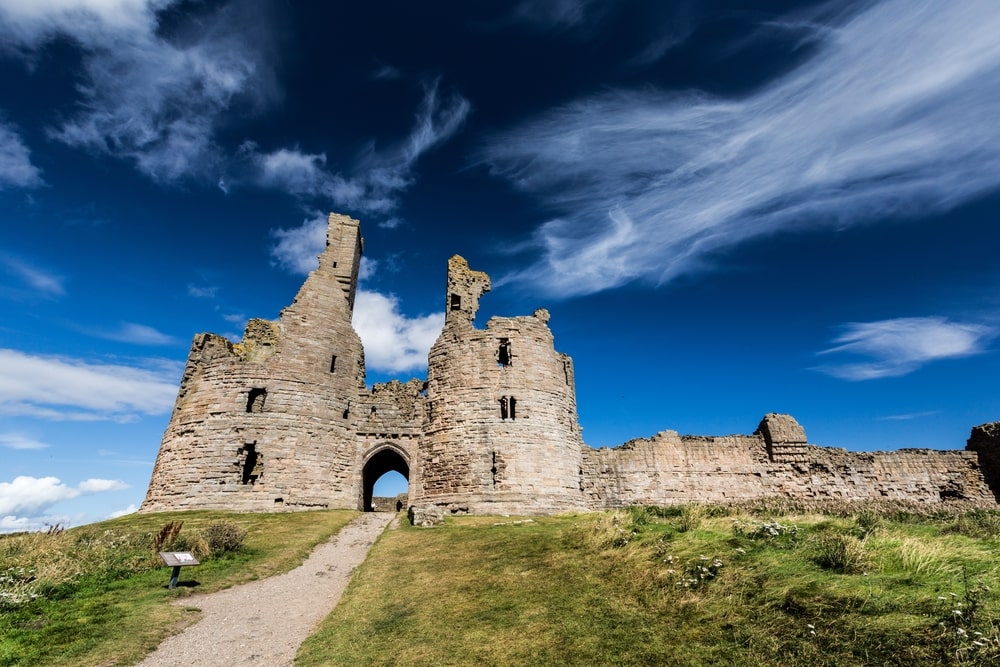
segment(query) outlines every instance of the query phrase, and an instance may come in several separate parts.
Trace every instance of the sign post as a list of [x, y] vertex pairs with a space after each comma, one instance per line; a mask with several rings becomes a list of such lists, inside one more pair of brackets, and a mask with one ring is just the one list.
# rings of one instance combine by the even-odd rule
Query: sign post
[[166, 566], [172, 567], [172, 571], [168, 586], [169, 589], [174, 589], [178, 583], [181, 567], [198, 565], [201, 563], [189, 552], [159, 552], [159, 556]]

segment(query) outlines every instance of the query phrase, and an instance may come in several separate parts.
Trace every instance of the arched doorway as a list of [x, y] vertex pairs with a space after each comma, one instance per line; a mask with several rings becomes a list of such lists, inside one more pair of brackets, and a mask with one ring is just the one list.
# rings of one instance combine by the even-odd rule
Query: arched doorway
[[378, 479], [388, 472], [397, 472], [409, 481], [409, 466], [407, 457], [404, 451], [391, 444], [384, 444], [377, 447], [366, 456], [362, 471], [362, 501], [361, 510], [366, 511], [373, 511], [372, 498], [375, 484]]

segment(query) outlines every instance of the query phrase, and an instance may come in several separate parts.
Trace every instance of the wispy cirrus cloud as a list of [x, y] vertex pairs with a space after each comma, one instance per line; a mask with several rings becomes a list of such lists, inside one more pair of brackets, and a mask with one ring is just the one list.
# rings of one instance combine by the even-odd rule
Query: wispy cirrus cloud
[[150, 326], [131, 322], [122, 322], [116, 329], [96, 331], [93, 335], [109, 340], [138, 345], [149, 345], [156, 346], [177, 344], [177, 339], [161, 332]]
[[513, 7], [511, 18], [516, 21], [525, 23], [540, 29], [551, 30], [563, 30], [583, 27], [590, 24], [606, 11], [608, 7], [593, 0], [523, 0]]
[[41, 450], [49, 447], [49, 445], [34, 438], [20, 433], [0, 433], [0, 447], [17, 450]]
[[34, 355], [11, 349], [0, 349], [0, 416], [27, 416], [53, 420], [73, 420], [94, 421], [99, 420], [132, 421], [143, 415], [155, 415], [169, 412], [175, 399], [181, 370], [179, 364], [157, 361], [141, 366], [89, 362], [60, 356]]
[[66, 292], [64, 287], [65, 277], [49, 270], [38, 266], [22, 258], [6, 253], [0, 252], [0, 269], [17, 280], [23, 287], [12, 291], [21, 295], [25, 292], [38, 296], [50, 298], [63, 296]]
[[906, 375], [933, 361], [970, 356], [984, 352], [986, 344], [998, 334], [995, 328], [980, 324], [952, 322], [942, 317], [909, 317], [862, 323], [850, 323], [843, 325], [843, 333], [833, 340], [834, 346], [820, 352], [821, 355], [851, 355], [857, 357], [868, 357], [863, 361], [848, 361], [819, 366], [817, 370], [842, 379], [857, 381]]
[[0, 37], [8, 50], [15, 50], [27, 58], [54, 38], [67, 37], [81, 49], [83, 70], [78, 91], [81, 97], [76, 112], [50, 133], [52, 137], [67, 144], [130, 160], [139, 170], [158, 182], [172, 182], [192, 176], [209, 176], [218, 171], [222, 157], [214, 136], [225, 115], [235, 109], [252, 110], [265, 106], [275, 96], [266, 44], [270, 43], [266, 21], [259, 20], [264, 1], [237, 0], [203, 12], [165, 31], [160, 12], [179, 2], [175, 0], [42, 0], [30, 3], [0, 0]]
[[14, 126], [0, 120], [0, 190], [11, 187], [32, 188], [44, 185], [40, 169], [32, 164], [29, 150]]
[[637, 280], [658, 283], [711, 267], [714, 255], [747, 240], [792, 229], [860, 224], [884, 217], [944, 211], [998, 188], [1000, 180], [1000, 39], [1000, 14], [991, 0], [931, 0], [916, 4], [899, 0], [866, 3], [866, 10], [835, 22], [825, 16], [812, 23], [797, 15], [791, 29], [808, 29], [815, 47], [810, 58], [790, 73], [741, 99], [724, 99], [697, 92], [615, 91], [576, 101], [490, 140], [480, 159], [519, 188], [536, 195], [561, 215], [538, 228], [532, 245], [541, 255], [536, 264], [508, 277], [560, 297], [591, 293]]
[[284, 190], [301, 197], [320, 198], [346, 210], [385, 216], [397, 208], [399, 196], [415, 182], [414, 167], [423, 154], [451, 138], [462, 126], [471, 108], [470, 102], [456, 93], [442, 95], [437, 81], [426, 86], [409, 135], [402, 142], [381, 151], [370, 145], [357, 160], [350, 173], [346, 175], [328, 170], [326, 153], [308, 153], [296, 148], [282, 148], [269, 152], [261, 152], [256, 144], [249, 142], [242, 147], [242, 157], [250, 166], [250, 181], [260, 186]]

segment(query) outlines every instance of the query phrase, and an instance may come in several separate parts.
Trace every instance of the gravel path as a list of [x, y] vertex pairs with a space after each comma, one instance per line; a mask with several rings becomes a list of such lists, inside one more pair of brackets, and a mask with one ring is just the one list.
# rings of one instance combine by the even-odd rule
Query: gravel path
[[312, 630], [337, 604], [355, 567], [363, 561], [371, 545], [396, 515], [389, 512], [367, 512], [353, 520], [328, 542], [317, 547], [301, 566], [284, 574], [214, 593], [181, 599], [176, 604], [200, 608], [203, 614], [202, 618], [179, 634], [167, 639], [141, 663], [140, 667], [171, 667], [181, 665], [197, 665], [205, 667], [230, 667], [240, 665], [255, 665], [278, 667], [291, 665], [298, 648]]

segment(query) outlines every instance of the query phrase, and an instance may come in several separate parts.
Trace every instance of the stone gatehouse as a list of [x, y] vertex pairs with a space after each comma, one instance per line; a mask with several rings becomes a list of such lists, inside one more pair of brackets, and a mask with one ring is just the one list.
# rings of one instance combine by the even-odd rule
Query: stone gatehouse
[[546, 309], [521, 317], [494, 317], [481, 329], [473, 325], [481, 296], [490, 290], [490, 278], [456, 255], [448, 263], [444, 329], [429, 352], [427, 380], [394, 381], [366, 387], [363, 345], [351, 323], [363, 243], [358, 220], [330, 214], [326, 248], [293, 301], [275, 321], [251, 319], [239, 344], [210, 333], [195, 335], [169, 425], [165, 431], [142, 511], [212, 508], [257, 511], [321, 508], [371, 509], [374, 482], [386, 472], [397, 471], [409, 480], [409, 505], [435, 505], [453, 513], [540, 514], [601, 509], [636, 504], [666, 504], [691, 501], [722, 502], [773, 496], [825, 499], [902, 499], [932, 502], [959, 499], [996, 503], [1000, 486], [1000, 424], [976, 426], [965, 451], [909, 450], [858, 453], [809, 445], [803, 428], [789, 415], [766, 414], [752, 435], [683, 436], [669, 430], [613, 448], [593, 449], [584, 444], [577, 416], [573, 362], [555, 349]]

